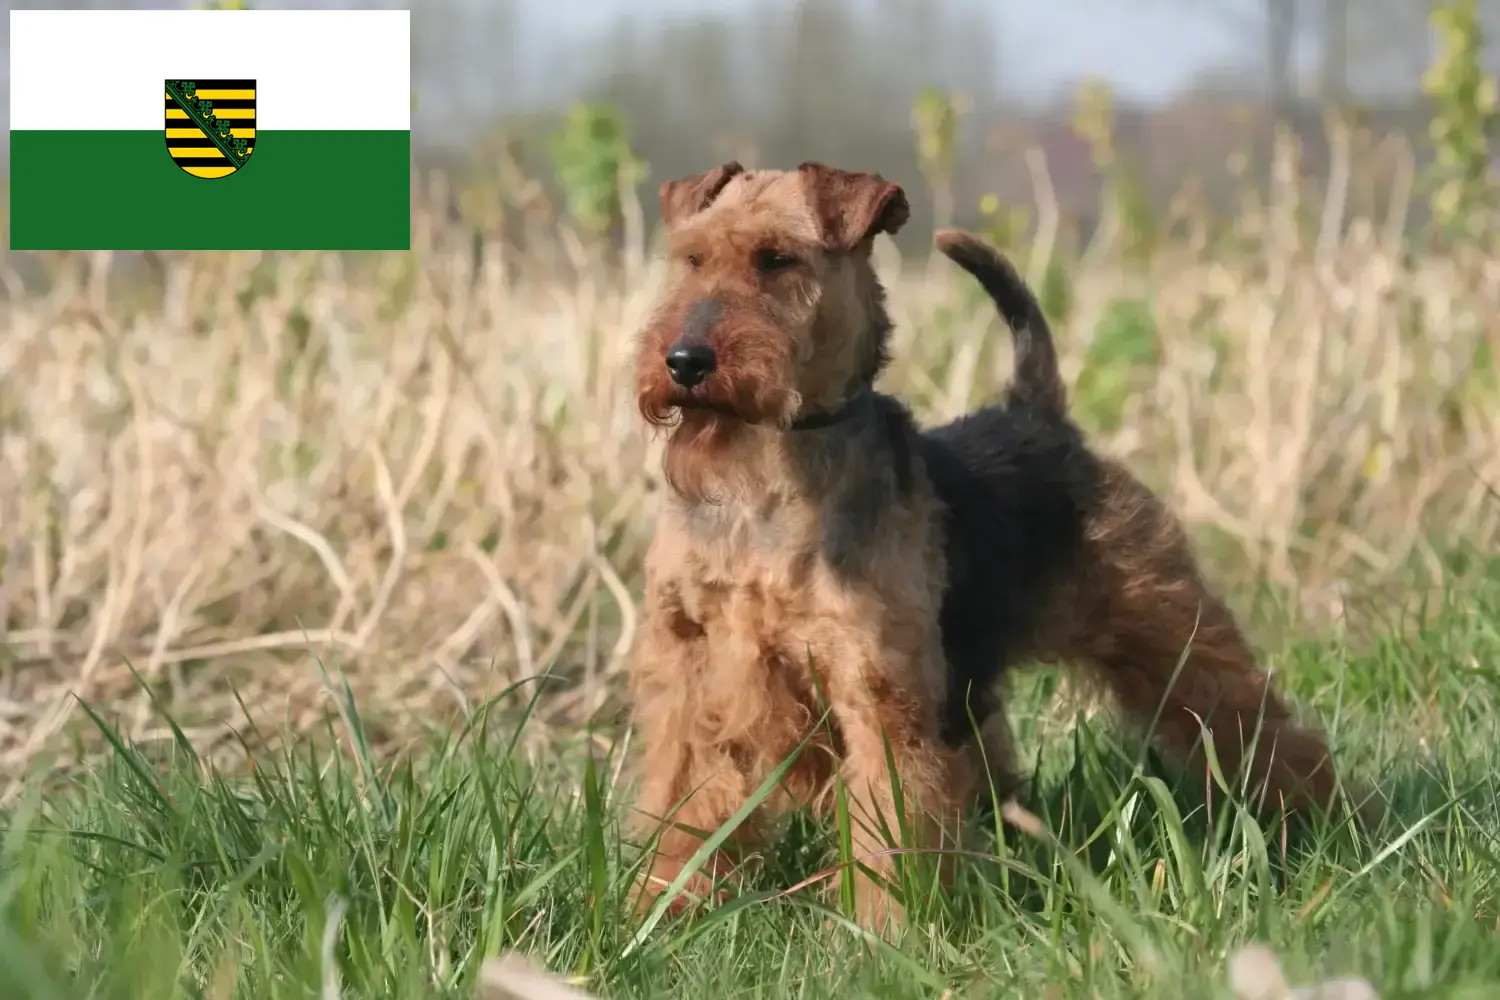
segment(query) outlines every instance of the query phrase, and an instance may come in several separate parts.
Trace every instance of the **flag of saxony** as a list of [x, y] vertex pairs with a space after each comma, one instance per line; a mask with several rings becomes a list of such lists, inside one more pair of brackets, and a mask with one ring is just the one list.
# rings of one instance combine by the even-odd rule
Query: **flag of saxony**
[[165, 84], [165, 136], [168, 153], [179, 168], [196, 177], [214, 179], [226, 177], [245, 167], [254, 150], [256, 121], [256, 84], [254, 79], [203, 79], [199, 80], [167, 80]]
[[[59, 10], [10, 10], [9, 235], [14, 250], [409, 250], [411, 243], [411, 151], [410, 12], [406, 10], [281, 9]], [[7, 187], [5, 165], [0, 161], [0, 188]]]

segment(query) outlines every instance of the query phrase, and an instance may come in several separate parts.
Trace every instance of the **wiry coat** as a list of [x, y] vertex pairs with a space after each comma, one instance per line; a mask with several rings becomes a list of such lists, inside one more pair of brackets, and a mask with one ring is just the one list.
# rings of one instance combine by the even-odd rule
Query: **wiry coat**
[[[1134, 718], [1146, 723], [1162, 707], [1156, 735], [1166, 747], [1190, 757], [1201, 719], [1214, 719], [1221, 760], [1239, 766], [1241, 739], [1263, 728], [1251, 765], [1256, 780], [1292, 806], [1334, 798], [1333, 771], [1321, 738], [1291, 721], [1227, 610], [1203, 583], [1179, 522], [1125, 467], [1093, 453], [1069, 417], [1047, 325], [1033, 295], [1000, 254], [965, 233], [939, 233], [938, 247], [985, 285], [1016, 338], [1016, 379], [1004, 400], [938, 428], [922, 432], [901, 402], [872, 388], [887, 358], [889, 320], [868, 253], [876, 233], [896, 231], [908, 216], [901, 188], [876, 176], [805, 164], [796, 171], [747, 173], [731, 164], [663, 187], [662, 200], [678, 275], [642, 336], [637, 374], [641, 414], [670, 433], [663, 465], [669, 485], [646, 564], [645, 616], [631, 671], [636, 720], [643, 738], [640, 814], [662, 827], [647, 870], [647, 889], [658, 893], [698, 848], [702, 834], [723, 824], [801, 742], [810, 742], [770, 803], [772, 813], [796, 805], [827, 806], [834, 776], [845, 779], [857, 816], [856, 846], [877, 873], [890, 874], [889, 837], [938, 845], [976, 789], [978, 749], [992, 771], [1008, 769], [1008, 734], [995, 697], [1002, 672], [1025, 659], [1062, 660], [1093, 668]], [[876, 925], [900, 911], [884, 887], [862, 878], [857, 898], [862, 919]], [[763, 831], [763, 810], [735, 838], [743, 846]], [[689, 377], [672, 366], [686, 357], [703, 366]], [[707, 874], [722, 874], [733, 859], [720, 853]]]

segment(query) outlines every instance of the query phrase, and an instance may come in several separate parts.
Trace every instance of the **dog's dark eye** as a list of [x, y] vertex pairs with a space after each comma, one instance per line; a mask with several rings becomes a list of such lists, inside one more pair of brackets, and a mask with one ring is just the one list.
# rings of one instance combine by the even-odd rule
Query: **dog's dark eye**
[[686, 261], [691, 269], [696, 270], [700, 268], [703, 262], [703, 258], [701, 254], [687, 254]]
[[777, 272], [797, 266], [799, 262], [796, 257], [776, 250], [763, 249], [756, 252], [754, 259], [754, 265], [756, 270], [764, 274]]

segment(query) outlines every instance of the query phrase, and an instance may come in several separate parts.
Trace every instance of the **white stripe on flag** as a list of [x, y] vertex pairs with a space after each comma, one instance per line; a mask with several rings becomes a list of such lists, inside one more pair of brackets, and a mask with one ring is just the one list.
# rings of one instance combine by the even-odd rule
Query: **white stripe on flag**
[[410, 15], [408, 11], [255, 10], [237, 11], [18, 10], [10, 12], [10, 129], [15, 130], [162, 130], [165, 79], [248, 78], [257, 80], [257, 127], [269, 130], [410, 130]]

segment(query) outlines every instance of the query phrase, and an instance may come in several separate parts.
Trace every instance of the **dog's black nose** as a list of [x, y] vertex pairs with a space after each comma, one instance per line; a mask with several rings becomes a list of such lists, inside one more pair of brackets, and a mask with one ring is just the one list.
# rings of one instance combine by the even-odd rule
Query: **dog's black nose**
[[709, 346], [696, 345], [678, 346], [671, 349], [666, 356], [665, 363], [674, 382], [689, 389], [698, 384], [714, 370], [716, 363], [715, 353]]

